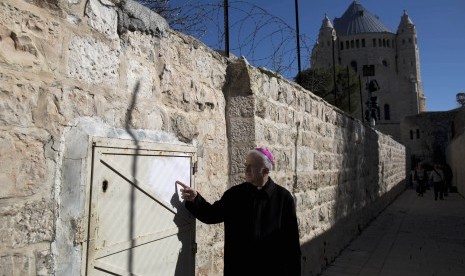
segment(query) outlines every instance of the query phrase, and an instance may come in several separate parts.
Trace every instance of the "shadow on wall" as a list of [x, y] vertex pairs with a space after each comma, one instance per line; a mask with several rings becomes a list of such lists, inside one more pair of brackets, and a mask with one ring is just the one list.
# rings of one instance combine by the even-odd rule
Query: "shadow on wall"
[[130, 203], [129, 220], [128, 230], [129, 235], [128, 240], [132, 241], [131, 242], [128, 254], [128, 270], [126, 271], [132, 272], [134, 271], [133, 266], [133, 249], [135, 246], [134, 230], [135, 220], [135, 197], [136, 187], [133, 185], [137, 185], [137, 181], [136, 177], [137, 173], [137, 164], [140, 147], [139, 142], [135, 134], [131, 128], [132, 118], [133, 120], [132, 114], [135, 108], [137, 100], [137, 96], [140, 89], [140, 79], [135, 85], [130, 105], [127, 110], [125, 118], [125, 128], [127, 132], [131, 137], [134, 143], [136, 150], [133, 156], [132, 169], [132, 176], [133, 176], [130, 194], [128, 199]]
[[338, 173], [336, 193], [334, 204], [330, 208], [330, 221], [334, 221], [329, 229], [301, 246], [303, 259], [302, 264], [303, 275], [319, 275], [341, 252], [374, 218], [398, 196], [405, 187], [401, 183], [397, 183], [392, 190], [388, 191], [379, 184], [383, 182], [379, 177], [384, 175], [384, 170], [380, 163], [379, 155], [378, 134], [373, 131], [366, 131], [355, 121], [351, 121], [345, 131], [342, 140], [336, 141], [333, 147], [342, 147], [338, 159], [342, 168]]

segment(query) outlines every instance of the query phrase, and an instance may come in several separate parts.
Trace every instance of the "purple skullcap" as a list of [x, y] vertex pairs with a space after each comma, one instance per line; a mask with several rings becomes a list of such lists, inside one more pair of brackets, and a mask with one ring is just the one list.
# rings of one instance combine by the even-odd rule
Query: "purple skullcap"
[[273, 156], [267, 149], [262, 147], [257, 147], [259, 148], [255, 148], [255, 150], [260, 152], [264, 154], [268, 159], [271, 163], [272, 164], [274, 164], [273, 157]]

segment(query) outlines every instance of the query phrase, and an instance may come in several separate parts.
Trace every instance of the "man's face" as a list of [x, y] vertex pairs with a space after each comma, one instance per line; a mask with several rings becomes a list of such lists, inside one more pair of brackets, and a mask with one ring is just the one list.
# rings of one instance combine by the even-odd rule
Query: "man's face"
[[255, 154], [251, 153], [246, 157], [245, 166], [245, 175], [246, 181], [251, 183], [257, 186], [261, 186], [264, 184], [263, 181], [263, 166], [264, 168], [263, 160]]

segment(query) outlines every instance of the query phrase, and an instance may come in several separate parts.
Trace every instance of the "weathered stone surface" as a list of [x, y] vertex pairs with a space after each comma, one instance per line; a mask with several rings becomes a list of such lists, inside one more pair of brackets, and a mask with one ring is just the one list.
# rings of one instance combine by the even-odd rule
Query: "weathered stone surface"
[[42, 276], [53, 275], [54, 270], [53, 267], [53, 258], [50, 251], [48, 250], [43, 250], [41, 251], [36, 251], [35, 254], [35, 259], [36, 275], [38, 276]]
[[140, 62], [133, 60], [129, 60], [128, 68], [127, 81], [127, 93], [131, 95], [132, 94], [136, 93], [138, 98], [148, 98], [152, 96], [153, 84], [153, 77], [152, 79], [153, 74], [149, 68]]
[[162, 36], [169, 30], [169, 26], [166, 22], [166, 20], [159, 15], [151, 11], [146, 7], [141, 5], [135, 1], [129, 0], [127, 1], [121, 1], [123, 5], [122, 5], [118, 11], [118, 32], [123, 33], [127, 31], [141, 31], [153, 35], [158, 36]]
[[28, 11], [24, 12], [6, 3], [0, 4], [0, 15], [3, 19], [3, 23], [0, 27], [0, 60], [13, 67], [20, 66], [29, 70], [37, 71], [38, 69], [52, 71], [57, 69], [61, 47], [60, 24], [56, 21], [50, 18], [45, 18], [37, 13]]
[[102, 84], [113, 85], [118, 83], [119, 73], [119, 64], [120, 62], [118, 57], [119, 53], [117, 50], [111, 48], [107, 45], [99, 40], [87, 37], [74, 36], [71, 40], [68, 47], [69, 51], [69, 59], [67, 69], [67, 73], [68, 77], [76, 79], [85, 83], [94, 84]]
[[251, 141], [255, 140], [255, 132], [254, 125], [252, 121], [246, 118], [245, 119], [241, 119], [237, 118], [239, 119], [231, 119], [230, 122], [230, 132], [229, 130], [230, 139], [238, 143]]
[[0, 242], [3, 246], [13, 248], [20, 248], [32, 244], [45, 241], [50, 242], [53, 240], [55, 234], [54, 229], [54, 218], [53, 205], [44, 199], [39, 201], [33, 201], [22, 204], [21, 203], [0, 207]]
[[88, 23], [92, 28], [106, 36], [109, 40], [114, 40], [118, 38], [117, 29], [117, 18], [118, 20], [117, 12], [114, 8], [114, 4], [110, 1], [106, 0], [91, 0], [87, 2], [86, 9], [86, 14], [88, 17]]
[[6, 73], [0, 72], [0, 122], [6, 125], [12, 125], [26, 127], [30, 127], [32, 123], [32, 109], [34, 109], [37, 103], [39, 92], [41, 88], [41, 84], [38, 82], [15, 76], [10, 73]]
[[30, 259], [25, 255], [20, 253], [16, 253], [11, 255], [0, 255], [0, 275], [10, 275], [14, 276], [19, 275], [17, 276], [24, 275], [30, 275], [31, 270]]
[[198, 133], [197, 126], [190, 122], [185, 116], [180, 114], [176, 114], [172, 119], [172, 122], [173, 130], [177, 135], [180, 140], [186, 142], [190, 142], [195, 138], [197, 137]]
[[19, 196], [27, 196], [35, 194], [42, 188], [41, 185], [47, 178], [47, 166], [44, 154], [44, 142], [36, 139], [30, 134], [15, 133], [0, 131], [0, 163], [2, 164], [0, 167], [0, 198], [9, 198]]

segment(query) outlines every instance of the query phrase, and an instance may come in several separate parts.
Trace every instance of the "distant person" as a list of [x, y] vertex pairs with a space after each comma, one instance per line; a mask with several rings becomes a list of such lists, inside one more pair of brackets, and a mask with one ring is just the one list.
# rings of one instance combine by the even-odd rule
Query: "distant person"
[[450, 191], [451, 193], [452, 181], [453, 175], [451, 167], [446, 163], [443, 166], [444, 174], [445, 178], [445, 182], [444, 195], [447, 196]]
[[426, 185], [428, 180], [427, 172], [424, 167], [421, 163], [418, 163], [418, 164], [414, 172], [414, 182], [416, 185], [416, 189], [417, 193], [419, 196], [423, 196], [426, 189]]
[[301, 252], [300, 248], [298, 224], [295, 205], [293, 197], [289, 191], [283, 187], [276, 184], [269, 175], [273, 165], [273, 155], [264, 148], [257, 148], [248, 152], [245, 162], [245, 176], [246, 182], [232, 187], [226, 191], [220, 199], [212, 204], [208, 203], [197, 191], [178, 181], [176, 182], [182, 186], [181, 196], [185, 201], [186, 208], [199, 220], [208, 224], [224, 223], [225, 236], [224, 241], [224, 276], [262, 275], [267, 276], [288, 276], [301, 275]]
[[438, 163], [435, 163], [433, 168], [431, 172], [431, 179], [433, 183], [434, 194], [435, 196], [435, 200], [437, 200], [439, 195], [439, 199], [442, 200], [444, 199], [444, 194], [445, 180], [444, 173], [441, 167]]

